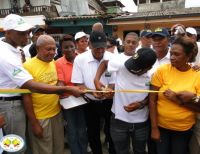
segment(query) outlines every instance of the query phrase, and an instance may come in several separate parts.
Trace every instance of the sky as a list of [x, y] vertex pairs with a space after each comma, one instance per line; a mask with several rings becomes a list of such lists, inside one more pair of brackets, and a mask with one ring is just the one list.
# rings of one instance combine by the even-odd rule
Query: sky
[[137, 7], [133, 1], [134, 0], [121, 0], [122, 4], [126, 7], [123, 8], [123, 11], [133, 12], [137, 12]]

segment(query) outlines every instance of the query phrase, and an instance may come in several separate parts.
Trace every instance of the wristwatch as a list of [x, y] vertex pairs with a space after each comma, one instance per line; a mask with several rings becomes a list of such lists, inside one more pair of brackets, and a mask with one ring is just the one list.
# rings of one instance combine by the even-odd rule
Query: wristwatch
[[195, 103], [195, 104], [199, 102], [200, 100], [200, 96], [196, 96], [192, 98], [193, 103]]

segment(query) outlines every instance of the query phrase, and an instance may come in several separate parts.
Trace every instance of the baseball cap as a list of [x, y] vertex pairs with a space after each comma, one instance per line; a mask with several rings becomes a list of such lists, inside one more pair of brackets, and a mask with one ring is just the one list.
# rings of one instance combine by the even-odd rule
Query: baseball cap
[[152, 35], [152, 31], [149, 29], [145, 29], [140, 32], [140, 37], [150, 37]]
[[87, 37], [89, 36], [85, 33], [81, 31], [82, 32], [77, 32], [75, 35], [74, 39], [76, 40], [81, 38], [85, 36]]
[[128, 71], [134, 74], [136, 74], [142, 71], [147, 68], [152, 66], [155, 63], [157, 58], [156, 54], [154, 50], [150, 48], [140, 48], [134, 55], [125, 62], [125, 64], [124, 64]]
[[21, 16], [14, 14], [10, 14], [6, 16], [3, 20], [3, 28], [5, 31], [10, 30], [22, 31], [26, 31], [32, 28], [33, 28], [33, 26], [27, 23]]
[[107, 40], [106, 36], [104, 32], [97, 31], [93, 31], [90, 35], [90, 42], [93, 48], [106, 48], [107, 44]]
[[192, 34], [192, 35], [196, 35], [197, 37], [197, 32], [195, 28], [191, 27], [187, 27], [189, 28], [186, 28], [186, 32]]
[[43, 26], [37, 25], [32, 29], [31, 33], [32, 31], [32, 35], [33, 35], [39, 31], [45, 31], [45, 28], [41, 27]]
[[152, 37], [156, 35], [163, 36], [161, 37], [166, 37], [170, 36], [170, 35], [167, 29], [165, 28], [156, 28], [152, 34]]

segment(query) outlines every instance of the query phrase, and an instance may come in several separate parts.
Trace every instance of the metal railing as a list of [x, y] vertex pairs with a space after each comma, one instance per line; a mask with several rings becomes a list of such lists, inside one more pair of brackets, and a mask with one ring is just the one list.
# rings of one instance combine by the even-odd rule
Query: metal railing
[[25, 12], [23, 8], [14, 8], [4, 9], [0, 9], [0, 16], [5, 16], [11, 13], [14, 13], [22, 15], [29, 14], [42, 14], [44, 12], [48, 12], [57, 11], [55, 10], [50, 6], [43, 5], [41, 6], [32, 6], [32, 9], [31, 7], [30, 11], [27, 12], [26, 10]]

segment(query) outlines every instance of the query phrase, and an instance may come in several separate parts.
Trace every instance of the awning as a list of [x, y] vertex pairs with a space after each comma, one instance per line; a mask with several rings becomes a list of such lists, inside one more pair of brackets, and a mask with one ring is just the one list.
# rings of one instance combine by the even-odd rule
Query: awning
[[[45, 21], [43, 21], [47, 18], [43, 15], [36, 15], [34, 16], [23, 16], [24, 19], [30, 24], [34, 26], [37, 25], [45, 25]], [[3, 19], [5, 18], [0, 18], [0, 31], [3, 31], [3, 24], [2, 26], [3, 23]]]

